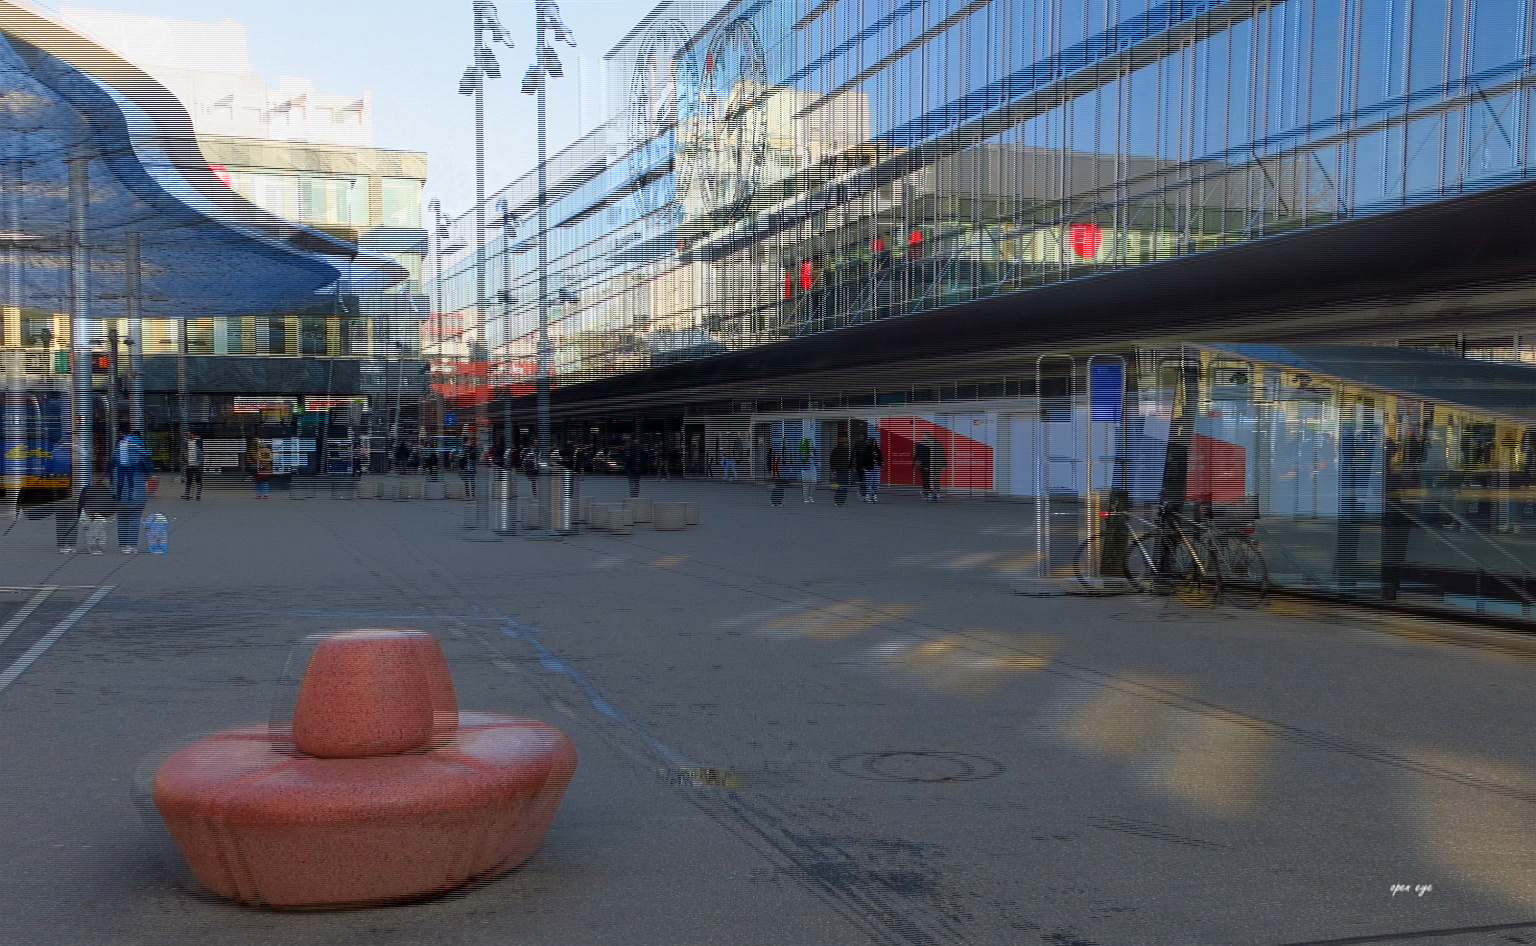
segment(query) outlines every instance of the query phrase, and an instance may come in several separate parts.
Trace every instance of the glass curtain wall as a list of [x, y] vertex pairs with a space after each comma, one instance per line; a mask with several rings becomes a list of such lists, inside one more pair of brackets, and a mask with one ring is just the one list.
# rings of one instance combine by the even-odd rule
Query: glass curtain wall
[[[1305, 355], [1288, 364], [1231, 353], [1186, 350], [1139, 352], [1130, 421], [1122, 432], [1116, 485], [1142, 514], [1159, 502], [1210, 502], [1218, 533], [1251, 535], [1259, 544], [1272, 588], [1302, 593], [1397, 602], [1403, 605], [1529, 621], [1536, 612], [1536, 410], [1526, 369], [1498, 372], [1450, 358], [1405, 359], [1393, 373], [1392, 388], [1320, 373]], [[1416, 389], [1459, 390], [1475, 403], [1456, 403], [1413, 393]], [[1341, 350], [1359, 364], [1359, 349]]]
[[[770, 0], [754, 4], [663, 3], [608, 56], [609, 123], [551, 161], [551, 273], [564, 294], [551, 316], [555, 372], [562, 381], [583, 380], [1139, 265], [1529, 177], [1532, 167], [1532, 0], [1310, 0], [1233, 4], [1062, 2], [1058, 0]], [[520, 225], [494, 248], [491, 284], [504, 277], [520, 304], [495, 314], [502, 361], [513, 375], [534, 351], [532, 174], [505, 191]], [[450, 256], [447, 313], [472, 314], [472, 249]]]

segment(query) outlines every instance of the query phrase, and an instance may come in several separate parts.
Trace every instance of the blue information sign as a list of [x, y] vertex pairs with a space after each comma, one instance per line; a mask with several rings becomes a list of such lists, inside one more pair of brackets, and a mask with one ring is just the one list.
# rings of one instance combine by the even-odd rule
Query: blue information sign
[[374, 426], [382, 427], [387, 425], [387, 413], [380, 412], [374, 414], [373, 421]]
[[443, 422], [445, 427], [446, 426], [450, 427], [456, 424], [456, 413], [445, 413]]

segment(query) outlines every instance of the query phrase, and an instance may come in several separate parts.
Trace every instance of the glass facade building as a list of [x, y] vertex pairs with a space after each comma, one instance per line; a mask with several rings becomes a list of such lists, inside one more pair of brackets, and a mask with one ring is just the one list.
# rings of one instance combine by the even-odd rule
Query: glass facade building
[[[1533, 192], [1533, 5], [1523, 0], [1314, 0], [1125, 4], [1047, 0], [765, 0], [758, 2], [660, 5], [609, 53], [608, 121], [552, 160], [547, 205], [550, 290], [545, 355], [555, 387], [556, 442], [606, 448], [632, 436], [691, 476], [838, 480], [837, 458], [861, 434], [883, 445], [882, 485], [927, 493], [1034, 502], [1042, 578], [1071, 576], [1079, 542], [1098, 533], [1093, 510], [1208, 500], [1220, 520], [1260, 543], [1274, 588], [1528, 621], [1536, 603], [1530, 518], [1536, 306], [1524, 234]], [[486, 301], [492, 391], [508, 442], [526, 444], [539, 351], [534, 174], [493, 197]], [[446, 362], [474, 362], [473, 215], [465, 215], [433, 243], [445, 277], [427, 350]], [[1120, 365], [1112, 404], [1099, 402], [1093, 365]]]
[[[772, 0], [759, 3], [662, 3], [609, 54], [609, 122], [556, 159], [550, 208], [552, 273], [577, 299], [560, 305], [552, 324], [556, 382], [580, 381], [1004, 294], [1077, 280], [1523, 180], [1532, 169], [1531, 5], [1520, 0], [1296, 0], [1285, 2], [1122, 4], [1020, 0], [898, 2]], [[493, 269], [521, 302], [496, 313], [501, 362], [525, 363], [535, 334], [530, 175], [506, 194], [522, 227], [493, 248]], [[445, 311], [465, 313], [472, 255], [451, 258]]]

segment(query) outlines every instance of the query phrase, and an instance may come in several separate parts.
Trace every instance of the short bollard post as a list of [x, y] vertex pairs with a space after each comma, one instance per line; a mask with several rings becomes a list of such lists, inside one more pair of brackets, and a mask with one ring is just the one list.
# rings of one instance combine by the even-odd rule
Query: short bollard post
[[549, 531], [551, 535], [568, 535], [577, 531], [574, 516], [578, 485], [577, 475], [572, 470], [563, 470], [550, 478], [552, 488], [550, 492]]
[[495, 532], [505, 535], [515, 533], [517, 526], [517, 501], [515, 480], [511, 471], [504, 469], [496, 469], [492, 474], [490, 495], [492, 527]]

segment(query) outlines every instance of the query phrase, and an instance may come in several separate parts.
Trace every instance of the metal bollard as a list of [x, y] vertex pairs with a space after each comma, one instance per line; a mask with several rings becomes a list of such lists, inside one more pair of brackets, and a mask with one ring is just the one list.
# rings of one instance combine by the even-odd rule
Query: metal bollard
[[552, 535], [568, 535], [576, 532], [575, 511], [579, 488], [577, 474], [570, 470], [561, 470], [550, 477], [552, 488], [550, 492], [549, 530]]
[[514, 534], [517, 527], [517, 503], [515, 479], [511, 471], [504, 469], [493, 470], [490, 487], [490, 494], [492, 529], [499, 534]]
[[472, 500], [466, 499], [462, 501], [463, 517], [463, 526], [465, 529], [472, 530], [477, 528], [477, 514], [476, 503]]

